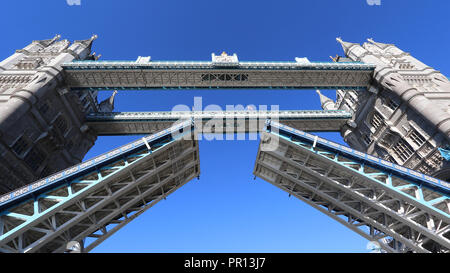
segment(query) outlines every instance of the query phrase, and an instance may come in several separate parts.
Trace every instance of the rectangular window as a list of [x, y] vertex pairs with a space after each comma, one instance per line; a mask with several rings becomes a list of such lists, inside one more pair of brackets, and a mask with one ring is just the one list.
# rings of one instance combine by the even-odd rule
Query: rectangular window
[[383, 121], [382, 121], [383, 119], [381, 115], [375, 112], [373, 115], [373, 116], [370, 123], [371, 123], [371, 125], [375, 128], [373, 129], [377, 129], [382, 125]]
[[368, 145], [370, 145], [372, 142], [371, 138], [369, 138], [371, 137], [365, 134], [363, 137], [364, 142]]
[[408, 159], [409, 159], [412, 154], [414, 153], [414, 149], [406, 142], [402, 139], [401, 139], [396, 143], [398, 144], [394, 145], [392, 149], [397, 156], [399, 158], [404, 162]]
[[417, 146], [421, 147], [420, 146], [425, 143], [426, 139], [418, 132], [414, 129], [412, 129], [410, 135], [409, 133], [409, 137]]
[[389, 108], [394, 111], [399, 107], [399, 104], [395, 101], [391, 99], [390, 98], [387, 104], [388, 108]]

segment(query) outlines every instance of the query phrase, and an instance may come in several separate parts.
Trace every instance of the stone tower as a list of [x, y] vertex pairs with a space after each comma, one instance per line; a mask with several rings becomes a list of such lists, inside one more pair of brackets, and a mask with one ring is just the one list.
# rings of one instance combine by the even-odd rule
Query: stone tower
[[11, 56], [0, 63], [0, 193], [8, 192], [61, 169], [68, 167], [81, 161], [86, 153], [94, 144], [96, 136], [87, 126], [83, 125], [85, 113], [89, 111], [98, 111], [97, 96], [95, 92], [73, 91], [69, 92], [64, 83], [63, 71], [60, 64], [74, 60], [96, 59], [91, 53], [91, 48], [95, 35], [90, 39], [71, 42], [67, 40], [61, 40], [58, 34], [54, 39], [34, 41], [23, 49], [18, 50]]
[[446, 150], [450, 149], [450, 81], [438, 71], [426, 65], [394, 45], [376, 42], [370, 39], [362, 45], [355, 43], [345, 42], [337, 38], [343, 49], [346, 56], [334, 58], [338, 62], [355, 61], [373, 64], [377, 65], [372, 83], [367, 92], [352, 90], [337, 90], [337, 101], [333, 104], [331, 100], [320, 94], [321, 104], [324, 109], [345, 109], [353, 112], [353, 120], [341, 129], [341, 133], [345, 141], [353, 148], [377, 156], [406, 167], [450, 181], [450, 162], [444, 158]]

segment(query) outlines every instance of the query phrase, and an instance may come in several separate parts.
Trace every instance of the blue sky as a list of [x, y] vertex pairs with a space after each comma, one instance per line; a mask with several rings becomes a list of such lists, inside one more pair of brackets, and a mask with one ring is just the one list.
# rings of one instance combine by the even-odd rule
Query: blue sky
[[[100, 37], [94, 42], [93, 51], [102, 54], [101, 60], [134, 60], [139, 56], [152, 56], [152, 60], [210, 60], [212, 51], [219, 55], [222, 51], [236, 53], [241, 61], [293, 61], [295, 57], [307, 57], [312, 61], [329, 61], [329, 55], [344, 54], [335, 39], [340, 36], [346, 41], [363, 43], [367, 37], [382, 42], [393, 43], [445, 75], [449, 75], [448, 46], [450, 42], [448, 13], [450, 1], [381, 0], [381, 6], [369, 6], [365, 0], [265, 1], [219, 1], [211, 0], [119, 1], [81, 0], [80, 6], [70, 6], [63, 0], [32, 1], [32, 0], [1, 1], [0, 59], [4, 59], [33, 40], [52, 38], [56, 33], [69, 40], [86, 39], [95, 33]], [[126, 226], [96, 248], [92, 252], [366, 252], [366, 240], [323, 214], [259, 178], [254, 181], [252, 173], [259, 141], [200, 141], [201, 180], [193, 180]], [[193, 105], [194, 97], [202, 97], [203, 105], [216, 104], [224, 108], [228, 105], [279, 105], [280, 109], [320, 109], [318, 98], [314, 91], [296, 90], [192, 90], [172, 91], [121, 91], [116, 98], [116, 111], [168, 111], [178, 104]], [[96, 144], [85, 157], [90, 158], [137, 138], [136, 136], [99, 137]], [[338, 133], [325, 133], [321, 135], [342, 143]], [[329, 90], [324, 93], [334, 98], [334, 91]], [[111, 92], [102, 92], [101, 98], [108, 96]]]

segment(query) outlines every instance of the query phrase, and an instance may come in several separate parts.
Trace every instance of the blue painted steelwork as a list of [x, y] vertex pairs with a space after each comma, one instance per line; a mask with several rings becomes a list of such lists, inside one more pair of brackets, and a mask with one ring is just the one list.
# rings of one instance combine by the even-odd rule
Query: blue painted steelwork
[[[341, 155], [352, 160], [358, 164], [364, 164], [379, 170], [390, 179], [393, 174], [419, 187], [424, 187], [443, 194], [446, 198], [450, 198], [450, 183], [423, 174], [396, 164], [358, 151], [343, 145], [338, 144], [302, 131], [268, 120], [266, 123], [266, 127], [269, 132], [273, 132], [272, 128], [276, 128], [277, 132], [274, 133], [293, 141], [302, 141], [311, 144], [315, 142], [317, 147], [323, 148], [329, 152]], [[376, 174], [363, 174], [369, 177]]]
[[438, 148], [439, 151], [441, 155], [445, 160], [450, 161], [450, 150], [441, 148]]
[[[6, 210], [22, 202], [31, 198], [35, 198], [45, 192], [66, 184], [72, 180], [95, 171], [106, 165], [110, 164], [120, 158], [128, 156], [142, 150], [147, 149], [146, 144], [142, 138], [136, 141], [120, 147], [107, 153], [98, 156], [52, 175], [48, 177], [28, 185], [17, 190], [4, 195], [0, 197], [0, 215], [4, 214]], [[189, 129], [189, 131], [193, 128], [194, 124], [193, 120], [191, 119], [155, 134], [145, 137], [145, 139], [150, 146], [155, 147], [162, 144], [165, 141], [172, 139], [175, 134], [179, 134]]]

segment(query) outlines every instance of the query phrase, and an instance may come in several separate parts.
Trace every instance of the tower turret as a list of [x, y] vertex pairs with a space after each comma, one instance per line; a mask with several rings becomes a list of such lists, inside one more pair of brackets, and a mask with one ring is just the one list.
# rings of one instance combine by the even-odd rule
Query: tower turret
[[341, 133], [345, 140], [351, 147], [384, 159], [427, 174], [435, 175], [444, 180], [450, 180], [450, 162], [443, 159], [438, 148], [447, 147], [450, 143], [450, 113], [449, 109], [450, 101], [450, 83], [444, 75], [416, 59], [393, 44], [381, 43], [368, 38], [362, 47], [358, 44], [345, 42], [338, 38], [336, 39], [342, 46], [346, 55], [353, 60], [376, 65], [373, 81], [367, 91], [349, 90], [337, 91], [338, 104], [336, 108], [346, 110], [351, 106], [353, 114], [354, 126], [341, 127]]
[[99, 105], [99, 111], [102, 112], [112, 112], [114, 109], [114, 100], [117, 93], [117, 90], [115, 90], [111, 96], [107, 99], [103, 100]]
[[0, 89], [4, 98], [0, 103], [0, 179], [0, 193], [11, 191], [30, 182], [77, 163], [81, 161], [96, 139], [96, 134], [84, 125], [84, 119], [86, 112], [98, 108], [95, 96], [82, 90], [69, 90], [65, 84], [63, 71], [61, 64], [76, 59], [81, 60], [90, 58], [91, 45], [96, 35], [87, 40], [77, 41], [72, 44], [67, 40], [60, 40], [61, 36], [57, 35], [50, 39], [34, 41], [22, 49], [17, 50], [13, 55], [0, 63]]
[[335, 102], [333, 100], [322, 94], [321, 94], [320, 90], [316, 90], [317, 94], [319, 95], [321, 106], [323, 110], [335, 110]]
[[366, 51], [359, 43], [356, 43], [346, 42], [341, 39], [341, 37], [336, 38], [336, 39], [341, 45], [347, 57], [351, 58], [354, 62], [355, 61], [359, 58], [360, 55]]

